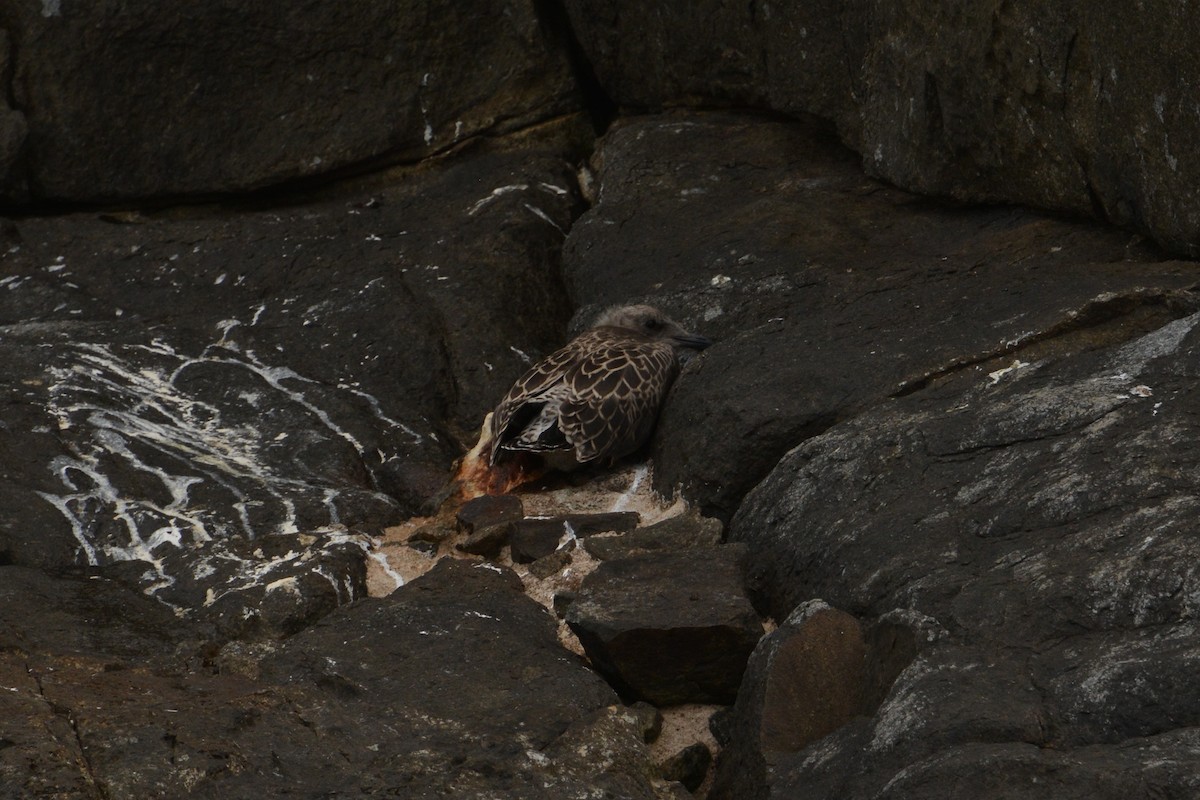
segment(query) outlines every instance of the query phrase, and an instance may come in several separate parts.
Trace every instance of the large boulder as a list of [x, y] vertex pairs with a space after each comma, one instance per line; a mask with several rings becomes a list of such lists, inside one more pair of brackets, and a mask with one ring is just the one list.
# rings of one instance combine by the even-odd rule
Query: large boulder
[[1196, 270], [1117, 230], [1050, 218], [1013, 208], [967, 208], [924, 201], [865, 177], [855, 158], [818, 127], [723, 114], [683, 114], [630, 120], [611, 129], [599, 147], [599, 201], [571, 228], [563, 263], [568, 290], [579, 305], [649, 300], [717, 342], [686, 365], [666, 403], [652, 447], [657, 488], [668, 493], [678, 488], [711, 516], [729, 518], [740, 500], [792, 446], [867, 408], [913, 392], [958, 371], [984, 375], [1045, 348], [1076, 348], [1133, 335], [1198, 306], [1187, 288], [1196, 282]]
[[[750, 545], [751, 577], [764, 607], [778, 616], [816, 595], [868, 621], [900, 611], [946, 632], [905, 667], [870, 720], [845, 726], [819, 742], [775, 758], [768, 780], [775, 797], [792, 797], [801, 785], [810, 797], [936, 797], [970, 784], [979, 798], [1048, 796], [1110, 798], [1151, 793], [1187, 795], [1200, 780], [1194, 731], [1200, 723], [1200, 701], [1179, 682], [1200, 663], [1194, 618], [1200, 590], [1200, 544], [1194, 534], [1200, 498], [1195, 490], [1197, 420], [1192, 390], [1200, 357], [1200, 314], [1193, 314], [1126, 342], [1063, 358], [1043, 357], [988, 376], [963, 375], [832, 428], [793, 450], [749, 496], [731, 524], [730, 538]], [[1108, 783], [1113, 765], [1149, 758], [1162, 767], [1130, 781]]]
[[418, 159], [484, 132], [504, 132], [577, 110], [580, 106], [562, 38], [539, 17], [531, 0], [486, 0], [428, 5], [397, 0], [349, 4], [328, 0], [241, 3], [191, 0], [169, 4], [115, 0], [85, 3], [21, 0], [0, 8], [0, 74], [8, 100], [0, 106], [0, 192], [11, 199], [101, 201], [242, 191], [395, 159]]
[[1185, 6], [1160, 0], [1133, 7], [1121, 1], [1055, 3], [1027, 0], [965, 4], [942, 0], [915, 5], [865, 0], [780, 5], [763, 0], [744, 4], [672, 2], [646, 5], [615, 0], [568, 0], [567, 6], [575, 32], [602, 86], [618, 104], [645, 108], [721, 102], [762, 107], [795, 115], [813, 113], [835, 122], [844, 140], [860, 153], [868, 170], [906, 188], [976, 201], [1005, 201], [1095, 215], [1142, 230], [1181, 253], [1200, 255], [1200, 168], [1186, 150], [1200, 135], [1200, 123], [1185, 88], [1200, 82], [1200, 56], [1191, 44], [1200, 34], [1200, 20]]

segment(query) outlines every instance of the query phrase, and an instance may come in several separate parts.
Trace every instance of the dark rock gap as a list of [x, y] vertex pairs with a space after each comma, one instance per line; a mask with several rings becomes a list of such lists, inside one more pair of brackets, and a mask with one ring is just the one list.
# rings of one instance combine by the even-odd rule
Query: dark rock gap
[[578, 38], [571, 23], [568, 13], [560, 0], [534, 0], [534, 11], [544, 31], [565, 50], [573, 76], [581, 94], [594, 131], [598, 135], [604, 134], [618, 114], [618, 105], [605, 89]]

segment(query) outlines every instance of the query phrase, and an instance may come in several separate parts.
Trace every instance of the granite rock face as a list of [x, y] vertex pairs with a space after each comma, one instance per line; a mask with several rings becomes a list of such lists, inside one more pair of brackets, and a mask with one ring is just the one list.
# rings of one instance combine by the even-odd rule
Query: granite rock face
[[1184, 88], [1200, 81], [1200, 58], [1191, 43], [1200, 31], [1200, 22], [1186, 6], [1161, 0], [1133, 7], [1121, 2], [988, 2], [965, 5], [947, 0], [902, 6], [877, 0], [827, 1], [784, 6], [766, 1], [743, 4], [669, 2], [647, 6], [615, 0], [570, 0], [566, 3], [575, 33], [604, 90], [620, 105], [645, 109], [716, 102], [759, 107], [793, 115], [814, 114], [835, 123], [844, 141], [860, 153], [867, 170], [905, 188], [972, 201], [1019, 203], [1095, 216], [1144, 231], [1179, 253], [1200, 255], [1200, 168], [1183, 151], [1200, 133], [1200, 122]]
[[327, 1], [240, 3], [190, 0], [165, 7], [155, 3], [108, 0], [98, 3], [22, 0], [0, 10], [0, 26], [14, 43], [7, 71], [0, 55], [0, 73], [15, 111], [0, 114], [0, 176], [9, 173], [2, 193], [20, 200], [108, 201], [245, 191], [385, 160], [421, 158], [484, 132], [505, 132], [581, 108], [562, 40], [541, 20], [528, 0], [418, 5], [401, 1], [350, 5]]
[[[1008, 786], [991, 781], [997, 765], [1011, 763], [1015, 787], [1037, 780], [1042, 796], [1070, 796], [1078, 784], [1093, 787], [1097, 797], [1117, 798], [1133, 784], [1104, 786], [1107, 769], [1140, 748], [1166, 749], [1176, 766], [1144, 779], [1159, 792], [1182, 796], [1200, 780], [1189, 730], [1200, 724], [1200, 702], [1178, 679], [1195, 667], [1196, 505], [1192, 443], [1197, 422], [1192, 392], [1200, 343], [1200, 315], [1192, 315], [1122, 344], [1065, 358], [1034, 361], [989, 379], [951, 381], [839, 426], [793, 450], [748, 498], [731, 525], [731, 538], [751, 546], [751, 574], [766, 607], [780, 614], [807, 598], [818, 595], [863, 618], [876, 618], [897, 609], [936, 621], [948, 633], [903, 670], [873, 718], [853, 731], [777, 760], [770, 796], [788, 797], [799, 787], [824, 786], [810, 796], [875, 797], [888, 784], [894, 797], [927, 797], [933, 784], [992, 786], [979, 797], [1014, 797]], [[1058, 751], [1083, 752], [1067, 771]]]

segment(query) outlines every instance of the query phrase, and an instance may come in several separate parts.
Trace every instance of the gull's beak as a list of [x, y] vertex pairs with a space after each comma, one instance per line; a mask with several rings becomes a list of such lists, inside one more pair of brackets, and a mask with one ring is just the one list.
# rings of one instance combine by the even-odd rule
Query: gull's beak
[[703, 336], [688, 333], [684, 332], [673, 336], [672, 339], [678, 346], [698, 350], [703, 350], [712, 344], [711, 340]]

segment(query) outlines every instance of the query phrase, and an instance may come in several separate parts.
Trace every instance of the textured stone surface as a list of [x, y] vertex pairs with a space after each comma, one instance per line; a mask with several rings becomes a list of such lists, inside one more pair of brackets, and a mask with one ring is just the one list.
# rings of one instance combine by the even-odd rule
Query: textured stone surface
[[822, 1], [785, 6], [763, 0], [744, 4], [668, 2], [647, 6], [615, 0], [569, 0], [566, 5], [576, 34], [603, 88], [620, 104], [655, 109], [687, 103], [750, 105], [798, 115], [813, 113], [835, 122], [843, 140], [859, 152], [868, 170], [906, 188], [972, 200], [1014, 202], [1099, 216], [1146, 232], [1181, 253], [1200, 255], [1200, 167], [1184, 153], [1200, 133], [1200, 122], [1184, 88], [1200, 81], [1200, 57], [1190, 43], [1200, 31], [1200, 22], [1187, 6], [1162, 0], [1132, 6], [1122, 1], [1049, 3], [1035, 0], [965, 4], [944, 0], [906, 7], [878, 0]]
[[[1192, 798], [1199, 794], [1195, 524], [1196, 264], [1171, 261], [1137, 235], [1023, 211], [932, 202], [871, 180], [825, 126], [743, 114], [681, 113], [622, 120], [603, 139], [577, 193], [577, 117], [455, 147], [443, 157], [315, 192], [307, 180], [426, 154], [577, 108], [556, 44], [563, 8], [553, 3], [449, 7], [185, 4], [27, 2], [0, 8], [0, 194], [44, 212], [0, 221], [0, 684], [0, 796], [13, 797], [449, 796], [467, 798], [685, 797], [656, 767], [698, 736], [646, 753], [653, 713], [620, 707], [611, 688], [557, 642], [562, 629], [505, 568], [445, 562], [382, 600], [364, 600], [364, 564], [413, 540], [445, 552], [454, 514], [392, 526], [445, 500], [449, 466], [514, 377], [602, 304], [649, 300], [718, 342], [684, 368], [651, 447], [657, 489], [682, 492], [743, 542], [717, 548], [721, 524], [673, 522], [606, 539], [608, 561], [578, 590], [586, 554], [560, 551], [521, 570], [530, 592], [572, 616], [595, 662], [629, 696], [730, 701], [760, 628], [729, 550], [753, 564], [753, 600], [784, 625], [760, 645], [735, 711], [718, 715], [723, 790], [742, 798]], [[1180, 94], [1197, 62], [1176, 7], [928, 3], [905, 9], [877, 2], [627, 7], [566, 3], [600, 83], [625, 107], [713, 101], [824, 115], [880, 175], [962, 198], [1007, 198], [1120, 219], [1186, 252], [1197, 183], [1185, 151], [1195, 124]], [[311, 188], [206, 205], [54, 213], [55, 197], [93, 200], [237, 190], [299, 179]], [[1138, 38], [1171, 24], [1179, 34], [1155, 49]], [[612, 508], [578, 485], [555, 493]], [[371, 548], [384, 525], [398, 541]]]
[[[1177, 681], [1196, 667], [1194, 600], [1200, 593], [1194, 524], [1197, 502], [1193, 475], [1196, 416], [1192, 389], [1200, 345], [1200, 315], [1191, 315], [1124, 343], [1065, 358], [1040, 360], [991, 378], [961, 377], [841, 425], [793, 450], [748, 498], [731, 525], [730, 538], [750, 544], [752, 578], [768, 608], [779, 615], [807, 597], [820, 596], [867, 619], [896, 610], [939, 623], [947, 634], [923, 649], [901, 673], [870, 720], [776, 760], [772, 796], [788, 797], [802, 785], [814, 797], [873, 798], [888, 784], [891, 797], [927, 797], [975, 782], [980, 797], [1071, 796], [1084, 784], [1105, 799], [1140, 790], [1184, 797], [1198, 785], [1192, 731], [1200, 722], [1200, 702]], [[1153, 752], [1172, 766], [1130, 783], [1105, 784], [1109, 767]], [[1011, 765], [1012, 781], [1003, 784], [990, 780], [998, 765]], [[869, 485], [869, 503], [857, 493]]]
[[611, 689], [558, 645], [553, 618], [523, 594], [515, 574], [494, 567], [446, 562], [388, 597], [345, 607], [283, 644], [267, 648], [258, 679], [203, 669], [202, 628], [177, 619], [163, 605], [103, 580], [55, 579], [17, 567], [0, 567], [0, 681], [0, 797], [210, 797], [377, 793], [446, 794], [466, 798], [586, 798], [599, 788], [622, 798], [655, 798], [652, 769], [638, 715], [619, 706]]
[[583, 541], [583, 546], [593, 557], [603, 560], [659, 551], [681, 551], [696, 547], [711, 547], [721, 544], [723, 525], [717, 520], [693, 514], [685, 514], [618, 535], [589, 537]]
[[566, 612], [566, 621], [578, 637], [594, 666], [627, 697], [647, 700], [657, 705], [733, 701], [747, 660], [763, 630], [744, 592], [739, 548], [711, 547], [675, 553], [657, 553], [607, 561], [584, 579], [579, 593]]
[[811, 601], [799, 607], [780, 627], [761, 640], [747, 667], [729, 725], [730, 730], [711, 797], [744, 800], [766, 797], [768, 767], [779, 753], [796, 752], [843, 726], [867, 710], [867, 648], [858, 620], [819, 601]]
[[560, 341], [568, 312], [556, 278], [561, 235], [574, 213], [573, 175], [563, 161], [546, 152], [518, 153], [478, 153], [434, 175], [394, 175], [373, 186], [351, 186], [276, 210], [197, 208], [156, 215], [94, 214], [25, 218], [5, 224], [0, 259], [0, 355], [6, 366], [0, 385], [0, 552], [9, 563], [54, 568], [78, 564], [110, 568], [180, 609], [233, 621], [256, 613], [270, 584], [274, 602], [296, 600], [297, 618], [281, 607], [267, 614], [285, 629], [360, 594], [367, 536], [436, 500], [464, 440], [530, 356]]
[[[114, 0], [83, 4], [24, 0], [6, 4], [0, 22], [15, 43], [9, 84], [0, 47], [0, 75], [28, 130], [19, 175], [9, 170], [5, 193], [47, 200], [96, 201], [241, 191], [322, 174], [378, 160], [427, 156], [481, 132], [505, 131], [579, 108], [563, 45], [526, 0], [491, 0], [429, 7], [400, 0], [352, 5], [326, 0], [244, 3], [185, 0], [165, 7], [153, 2]], [[0, 112], [0, 177], [21, 127], [21, 118]]]
[[918, 390], [942, 374], [970, 368], [986, 376], [1039, 346], [1078, 348], [1136, 334], [1196, 306], [1195, 298], [1180, 290], [1196, 283], [1193, 265], [1173, 261], [1119, 231], [1052, 219], [1015, 209], [948, 207], [919, 199], [864, 177], [853, 156], [815, 129], [742, 116], [681, 115], [634, 119], [609, 131], [600, 148], [599, 201], [572, 227], [563, 259], [567, 285], [576, 303], [601, 305], [636, 298], [652, 302], [716, 342], [686, 366], [668, 398], [652, 448], [656, 487], [668, 494], [678, 486], [709, 515], [728, 519], [742, 496], [797, 443], [877, 403]]
[[513, 559], [521, 563], [529, 563], [552, 553], [565, 543], [579, 537], [585, 541], [599, 533], [631, 530], [637, 526], [639, 515], [635, 512], [609, 512], [605, 513], [575, 514], [545, 518], [530, 518], [514, 523], [511, 538]]
[[470, 534], [478, 528], [482, 528], [518, 520], [524, 517], [523, 503], [519, 497], [514, 495], [484, 495], [467, 501], [456, 511], [455, 518], [459, 527]]

